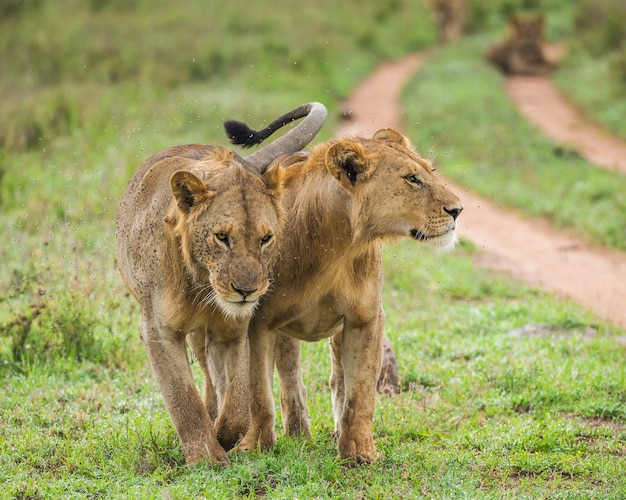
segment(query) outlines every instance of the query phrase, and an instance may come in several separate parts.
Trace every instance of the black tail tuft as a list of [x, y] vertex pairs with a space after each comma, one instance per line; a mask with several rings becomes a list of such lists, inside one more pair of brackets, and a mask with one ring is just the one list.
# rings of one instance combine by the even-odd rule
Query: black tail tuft
[[236, 120], [228, 120], [224, 122], [224, 126], [226, 133], [232, 144], [239, 145], [245, 148], [248, 148], [257, 145], [263, 141], [266, 137], [254, 130], [244, 123]]
[[254, 130], [241, 121], [229, 120], [224, 122], [225, 132], [231, 143], [247, 148], [259, 144], [281, 128], [294, 121], [304, 117], [303, 121], [270, 144], [263, 147], [256, 152], [246, 157], [249, 164], [254, 164], [254, 168], [262, 173], [272, 161], [282, 154], [301, 151], [315, 136], [323, 124], [327, 114], [327, 110], [321, 103], [311, 102], [300, 106], [281, 116], [262, 129]]

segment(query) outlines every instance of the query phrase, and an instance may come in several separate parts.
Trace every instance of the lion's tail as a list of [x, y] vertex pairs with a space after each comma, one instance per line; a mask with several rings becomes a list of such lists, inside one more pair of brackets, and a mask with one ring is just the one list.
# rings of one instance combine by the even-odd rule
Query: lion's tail
[[324, 124], [327, 114], [327, 110], [323, 104], [316, 102], [312, 102], [300, 106], [276, 119], [263, 129], [259, 130], [252, 129], [244, 123], [236, 120], [228, 120], [223, 123], [227, 135], [233, 144], [241, 145], [245, 148], [257, 145], [270, 136], [277, 130], [294, 121], [304, 117], [303, 121], [283, 136], [256, 152], [245, 158], [246, 163], [250, 164], [258, 171], [262, 173], [273, 160], [281, 154], [298, 152], [311, 142]]

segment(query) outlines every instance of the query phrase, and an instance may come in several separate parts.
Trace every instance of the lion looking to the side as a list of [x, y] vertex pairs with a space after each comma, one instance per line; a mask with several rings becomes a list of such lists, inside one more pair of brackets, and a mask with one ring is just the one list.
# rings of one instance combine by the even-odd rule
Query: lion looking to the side
[[313, 341], [330, 338], [332, 361], [331, 387], [335, 428], [341, 458], [371, 463], [376, 457], [372, 428], [377, 382], [381, 368], [383, 329], [381, 241], [385, 238], [406, 236], [441, 247], [451, 247], [455, 241], [456, 218], [462, 210], [461, 202], [433, 173], [429, 162], [417, 154], [404, 136], [392, 129], [381, 129], [371, 139], [355, 138], [329, 141], [316, 146], [309, 155], [296, 153], [279, 157], [271, 167], [282, 169], [284, 178], [282, 203], [286, 214], [286, 230], [279, 244], [280, 258], [272, 270], [273, 286], [261, 301], [250, 323], [251, 422], [247, 433], [238, 446], [242, 449], [267, 448], [275, 444], [275, 416], [272, 392], [273, 367], [275, 363], [280, 379], [280, 400], [285, 431], [291, 435], [310, 434], [305, 390], [300, 373], [300, 340]]
[[[284, 136], [246, 158], [242, 158], [228, 148], [200, 144], [172, 147], [147, 159], [134, 174], [120, 203], [116, 235], [116, 253], [118, 266], [125, 284], [141, 306], [141, 336], [168, 412], [176, 430], [187, 462], [192, 463], [205, 459], [215, 462], [229, 462], [226, 452], [247, 430], [249, 419], [249, 359], [247, 331], [250, 317], [270, 284], [270, 272], [282, 234], [283, 209], [280, 201], [283, 173], [279, 167], [271, 167], [261, 176], [255, 170], [263, 168], [280, 153], [297, 151], [311, 140], [323, 122], [326, 108], [313, 102], [285, 115], [265, 129], [262, 139], [290, 121], [309, 113], [306, 119]], [[191, 346], [205, 377], [204, 398], [199, 397], [187, 359], [186, 339]]]
[[534, 17], [526, 17], [512, 16], [509, 20], [509, 32], [507, 37], [503, 42], [493, 46], [488, 50], [486, 57], [489, 62], [497, 67], [504, 73], [510, 75], [541, 75], [553, 69], [555, 65], [546, 58], [544, 52], [544, 35], [545, 17], [540, 14]]

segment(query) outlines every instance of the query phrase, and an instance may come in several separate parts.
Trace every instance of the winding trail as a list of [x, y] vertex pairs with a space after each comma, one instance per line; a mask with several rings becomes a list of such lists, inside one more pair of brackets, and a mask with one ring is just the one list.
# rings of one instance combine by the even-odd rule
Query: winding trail
[[[463, 188], [446, 181], [464, 202], [465, 209], [460, 218], [459, 234], [483, 250], [478, 260], [480, 265], [506, 272], [532, 285], [572, 299], [596, 312], [600, 317], [626, 328], [626, 254], [594, 245], [565, 231], [556, 229], [543, 219], [524, 219], [513, 211], [501, 208]], [[425, 61], [427, 53], [419, 53], [394, 62], [384, 64], [359, 86], [345, 104], [344, 109], [351, 119], [337, 130], [336, 135], [359, 135], [369, 137], [377, 129], [389, 126], [402, 130], [402, 115], [399, 94], [405, 82]], [[527, 79], [515, 79], [509, 83], [509, 93], [514, 100], [520, 99], [521, 110], [533, 122], [545, 123], [553, 114], [548, 112], [548, 106], [552, 106], [554, 93], [540, 107], [536, 105], [540, 92], [554, 92], [548, 79], [534, 78], [529, 89]], [[587, 133], [578, 133], [576, 140], [564, 135], [557, 140], [568, 143], [585, 155], [600, 152], [604, 148], [596, 145]], [[550, 124], [552, 129], [580, 131], [582, 120], [573, 125], [567, 121], [555, 121]], [[619, 168], [619, 159], [610, 157], [607, 168]], [[562, 103], [568, 108], [567, 103], [561, 98]], [[626, 156], [621, 152], [622, 161]]]
[[608, 134], [598, 126], [587, 122], [582, 114], [568, 103], [564, 97], [555, 89], [547, 78], [543, 78], [516, 76], [507, 80], [506, 89], [508, 95], [517, 105], [521, 113], [533, 124], [556, 142], [568, 144], [579, 152], [586, 160], [593, 164], [600, 167], [619, 170], [626, 173], [626, 143], [615, 137]]

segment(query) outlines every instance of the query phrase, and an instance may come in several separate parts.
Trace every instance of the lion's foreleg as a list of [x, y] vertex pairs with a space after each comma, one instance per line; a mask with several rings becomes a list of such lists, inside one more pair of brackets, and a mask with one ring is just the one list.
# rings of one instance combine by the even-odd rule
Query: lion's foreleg
[[142, 337], [158, 384], [168, 412], [176, 430], [187, 462], [195, 463], [207, 458], [212, 462], [229, 462], [228, 456], [217, 440], [212, 422], [194, 383], [187, 358], [184, 336], [178, 332], [161, 326], [144, 312], [142, 316]]
[[301, 367], [301, 356], [300, 341], [280, 334], [277, 341], [275, 361], [280, 380], [280, 400], [283, 423], [283, 427], [287, 435], [294, 437], [302, 435], [308, 438], [311, 437], [306, 388], [302, 380]]
[[381, 318], [377, 318], [371, 322], [358, 326], [347, 324], [344, 330], [340, 354], [343, 371], [345, 392], [343, 408], [339, 421], [339, 438], [338, 445], [340, 456], [347, 459], [353, 459], [359, 462], [369, 463], [376, 460], [378, 455], [375, 449], [372, 430], [376, 393], [377, 380], [380, 372], [382, 360], [382, 340], [383, 330]]
[[218, 398], [218, 416], [215, 423], [215, 427], [219, 442], [228, 450], [232, 448], [247, 431], [250, 417], [249, 404], [249, 350], [247, 332], [243, 331], [240, 339], [221, 341], [213, 339], [207, 341], [206, 350], [206, 355], [210, 372]]
[[218, 412], [217, 395], [214, 388], [209, 371], [206, 353], [206, 332], [202, 330], [197, 330], [188, 335], [187, 339], [193, 353], [195, 359], [202, 371], [204, 379], [203, 394], [202, 398], [209, 414], [210, 418], [214, 421], [217, 417]]
[[236, 449], [247, 450], [254, 450], [259, 446], [263, 449], [268, 449], [274, 446], [276, 442], [276, 434], [274, 429], [275, 417], [272, 388], [273, 383], [274, 358], [276, 338], [276, 334], [251, 325], [249, 331], [250, 353], [250, 411], [251, 418], [247, 433], [238, 445]]

